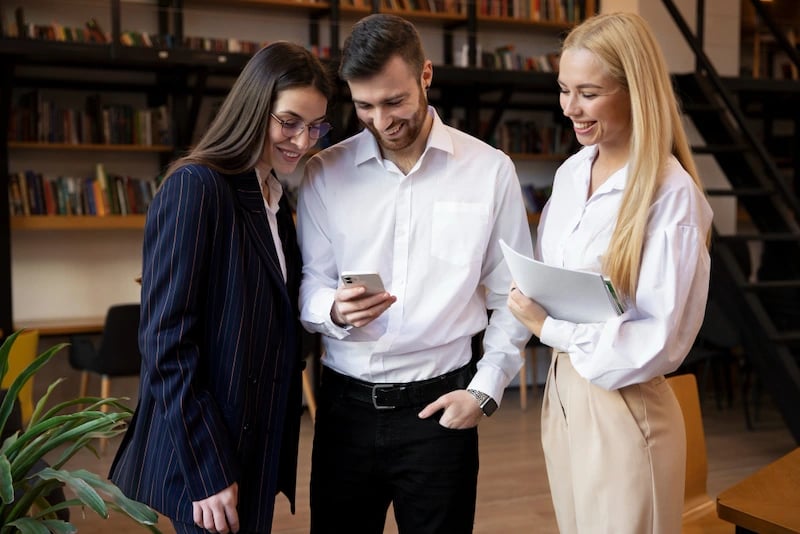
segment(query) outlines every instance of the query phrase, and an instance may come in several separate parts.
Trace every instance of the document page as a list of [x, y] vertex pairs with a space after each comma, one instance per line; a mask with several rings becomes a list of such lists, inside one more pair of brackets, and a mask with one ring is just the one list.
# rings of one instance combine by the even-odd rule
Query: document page
[[501, 239], [499, 241], [507, 264], [518, 289], [525, 295], [537, 301], [548, 313], [551, 317], [576, 323], [591, 323], [602, 322], [618, 315], [624, 311], [610, 282], [604, 279], [601, 274], [582, 271], [577, 271], [548, 265], [521, 254], [510, 247]]

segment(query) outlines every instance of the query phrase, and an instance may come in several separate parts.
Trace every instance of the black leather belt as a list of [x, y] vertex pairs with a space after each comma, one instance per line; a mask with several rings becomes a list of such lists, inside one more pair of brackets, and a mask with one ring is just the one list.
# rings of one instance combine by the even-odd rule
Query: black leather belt
[[407, 383], [371, 383], [343, 375], [327, 367], [323, 367], [321, 376], [322, 388], [351, 399], [372, 405], [375, 409], [383, 410], [416, 406], [423, 406], [433, 401], [442, 395], [458, 389], [465, 389], [474, 374], [474, 368], [471, 364], [461, 368], [431, 379]]

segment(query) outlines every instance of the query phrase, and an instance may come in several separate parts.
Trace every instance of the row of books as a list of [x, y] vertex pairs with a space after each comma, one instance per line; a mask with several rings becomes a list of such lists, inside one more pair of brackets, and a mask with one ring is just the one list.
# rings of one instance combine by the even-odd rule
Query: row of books
[[[544, 21], [571, 24], [584, 19], [587, 15], [586, 0], [478, 0], [477, 10], [478, 16], [489, 16], [534, 21]], [[90, 18], [83, 27], [69, 27], [54, 21], [48, 24], [39, 24], [26, 21], [23, 7], [16, 7], [14, 20], [3, 25], [3, 36], [14, 38], [28, 38], [54, 41], [109, 44], [112, 40], [110, 33], [103, 30], [95, 18]], [[439, 13], [466, 15], [467, 0], [382, 0], [382, 6], [386, 9], [415, 12]], [[232, 38], [228, 39], [219, 39], [199, 37], [187, 37], [183, 44], [190, 48], [221, 52], [252, 54], [264, 44]], [[121, 32], [120, 39], [122, 45], [162, 48], [172, 48], [175, 44], [173, 35], [127, 30]], [[341, 5], [371, 9], [373, 0], [340, 0]], [[301, 0], [306, 3], [314, 4], [319, 2], [315, 0]]]
[[577, 147], [577, 142], [572, 130], [559, 123], [545, 126], [538, 126], [534, 120], [507, 120], [500, 124], [491, 140], [492, 144], [509, 154], [538, 154], [567, 155], [573, 153]]
[[[466, 15], [466, 0], [382, 0], [382, 6], [387, 9], [406, 11], [434, 13], [458, 15]], [[368, 0], [354, 0], [352, 5], [360, 7], [371, 8], [371, 2]]]
[[19, 141], [79, 144], [109, 144], [168, 145], [172, 144], [172, 129], [168, 108], [164, 105], [151, 108], [138, 109], [129, 105], [105, 103], [100, 94], [87, 95], [83, 109], [60, 106], [50, 99], [43, 98], [39, 90], [33, 90], [20, 95], [17, 102], [12, 108], [9, 124], [8, 140]]
[[84, 177], [61, 176], [57, 177], [46, 177], [41, 174], [30, 170], [14, 173], [9, 176], [9, 207], [11, 216], [46, 215], [91, 215], [95, 216], [145, 214], [157, 187], [157, 180], [140, 178], [113, 174], [107, 176], [102, 164], [98, 164], [94, 176]]
[[268, 43], [264, 42], [258, 42], [232, 38], [217, 38], [189, 36], [184, 38], [184, 46], [190, 49], [218, 53], [237, 53], [251, 55]]
[[477, 12], [479, 16], [491, 16], [533, 21], [544, 21], [568, 24], [573, 24], [585, 19], [587, 15], [586, 0], [477, 0]]
[[[476, 10], [479, 16], [499, 17], [533, 21], [544, 21], [570, 24], [583, 20], [587, 16], [586, 0], [477, 0]], [[443, 13], [463, 15], [467, 13], [467, 0], [382, 0], [382, 7], [386, 9], [417, 12]], [[370, 9], [372, 5], [372, 0], [340, 0], [340, 5]]]
[[[476, 47], [476, 67], [489, 69], [530, 71], [539, 72], [558, 72], [560, 55], [556, 52], [530, 56], [517, 53], [513, 44], [504, 45], [493, 50], [484, 50], [480, 42]], [[454, 65], [460, 67], [469, 67], [469, 45], [465, 43], [458, 54], [454, 58]]]
[[37, 39], [69, 42], [96, 43], [109, 43], [111, 39], [109, 34], [103, 31], [96, 19], [90, 18], [83, 27], [72, 27], [64, 26], [56, 21], [49, 24], [38, 24], [26, 21], [25, 17], [24, 8], [20, 6], [14, 10], [14, 20], [2, 25], [4, 26], [4, 37]]

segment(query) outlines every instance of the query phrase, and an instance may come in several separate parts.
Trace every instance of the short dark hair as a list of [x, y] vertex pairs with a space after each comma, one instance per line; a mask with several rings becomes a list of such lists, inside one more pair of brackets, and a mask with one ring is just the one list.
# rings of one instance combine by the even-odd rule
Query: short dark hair
[[345, 41], [339, 71], [340, 77], [345, 81], [372, 76], [379, 73], [393, 56], [399, 56], [411, 67], [416, 76], [421, 75], [425, 59], [420, 37], [415, 27], [411, 23], [399, 16], [388, 14], [374, 14], [363, 18], [354, 25], [351, 33]]

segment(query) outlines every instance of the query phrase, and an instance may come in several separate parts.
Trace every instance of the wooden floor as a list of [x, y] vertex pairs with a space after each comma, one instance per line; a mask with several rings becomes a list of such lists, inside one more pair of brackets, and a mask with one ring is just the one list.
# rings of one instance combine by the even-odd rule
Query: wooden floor
[[[492, 417], [481, 422], [480, 430], [481, 470], [480, 468], [475, 534], [528, 533], [548, 534], [557, 532], [549, 494], [540, 442], [539, 416], [541, 389], [530, 398], [527, 411], [520, 410], [518, 390], [509, 388], [501, 409]], [[718, 410], [709, 392], [705, 397], [703, 406], [709, 464], [708, 490], [712, 496], [793, 449], [796, 444], [765, 396], [756, 430], [746, 431], [743, 413], [737, 398], [735, 407]], [[301, 440], [297, 515], [291, 516], [287, 500], [280, 496], [276, 506], [276, 517], [273, 532], [277, 534], [308, 533], [308, 485], [312, 426], [307, 413], [303, 421]], [[88, 509], [82, 518], [80, 510], [72, 509], [73, 522], [82, 534], [104, 533], [125, 534], [144, 531], [128, 519], [113, 512], [109, 519], [103, 520]], [[57, 377], [68, 378], [59, 387], [58, 397], [72, 397], [77, 395], [79, 376], [68, 365], [65, 350], [40, 373], [35, 384], [36, 398]], [[105, 476], [120, 438], [115, 438], [99, 459], [88, 453], [83, 453], [65, 466], [70, 469], [85, 468]], [[131, 397], [131, 405], [135, 404], [137, 378], [120, 378], [112, 381], [112, 395]], [[175, 533], [168, 521], [161, 517], [158, 527], [165, 533]], [[99, 393], [99, 380], [94, 376], [89, 386], [94, 394]], [[397, 533], [390, 516], [385, 533]]]

